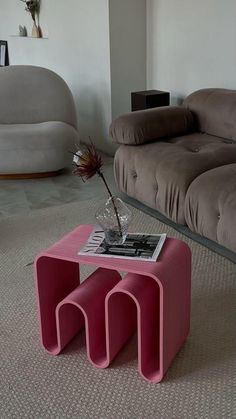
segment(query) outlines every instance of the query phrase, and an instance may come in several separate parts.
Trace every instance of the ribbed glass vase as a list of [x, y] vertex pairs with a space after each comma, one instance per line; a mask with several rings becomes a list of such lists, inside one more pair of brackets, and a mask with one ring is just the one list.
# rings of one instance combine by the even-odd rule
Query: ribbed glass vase
[[132, 213], [128, 207], [124, 203], [120, 198], [116, 197], [110, 197], [105, 203], [105, 205], [98, 209], [95, 215], [97, 221], [104, 231], [105, 235], [105, 239], [108, 244], [112, 245], [123, 244], [127, 236], [129, 226], [132, 220]]

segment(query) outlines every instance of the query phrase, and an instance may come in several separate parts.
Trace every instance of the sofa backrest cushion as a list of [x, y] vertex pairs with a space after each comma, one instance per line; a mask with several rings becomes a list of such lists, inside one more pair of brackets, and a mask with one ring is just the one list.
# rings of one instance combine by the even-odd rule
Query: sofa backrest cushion
[[64, 122], [76, 127], [76, 116], [74, 102], [70, 91], [67, 85], [62, 78], [52, 71], [44, 68], [33, 66], [18, 65], [16, 66], [11, 66], [0, 69], [0, 124], [28, 124], [52, 121], [59, 121]]
[[210, 88], [208, 89], [201, 89], [189, 95], [184, 101], [183, 106], [190, 110], [194, 114], [199, 131], [212, 135], [236, 141], [236, 90], [232, 90], [215, 88]]

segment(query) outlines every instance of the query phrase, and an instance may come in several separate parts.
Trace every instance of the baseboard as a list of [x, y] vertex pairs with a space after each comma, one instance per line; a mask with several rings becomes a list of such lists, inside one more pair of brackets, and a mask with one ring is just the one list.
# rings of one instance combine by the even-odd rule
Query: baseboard
[[60, 169], [60, 170], [48, 172], [36, 173], [31, 173], [13, 174], [0, 174], [0, 180], [11, 180], [28, 179], [32, 179], [45, 178], [50, 177], [57, 176], [63, 173], [64, 169]]

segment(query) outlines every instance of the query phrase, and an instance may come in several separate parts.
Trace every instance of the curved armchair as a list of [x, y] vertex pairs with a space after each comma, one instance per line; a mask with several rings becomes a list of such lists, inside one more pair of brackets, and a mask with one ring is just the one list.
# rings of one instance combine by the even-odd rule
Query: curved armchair
[[0, 177], [34, 177], [51, 176], [65, 167], [69, 164], [71, 158], [69, 152], [79, 140], [78, 136], [75, 107], [72, 95], [66, 83], [56, 73], [41, 67], [19, 65], [7, 67], [0, 69]]

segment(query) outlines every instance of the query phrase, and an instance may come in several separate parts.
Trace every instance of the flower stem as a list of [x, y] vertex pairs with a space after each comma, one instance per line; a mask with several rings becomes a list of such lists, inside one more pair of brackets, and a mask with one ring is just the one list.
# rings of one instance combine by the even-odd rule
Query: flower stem
[[115, 201], [114, 196], [113, 196], [109, 187], [107, 183], [103, 173], [100, 170], [97, 172], [99, 176], [103, 181], [110, 197], [111, 198], [114, 209], [118, 224], [120, 237], [122, 237], [122, 232], [121, 225], [118, 212]]

